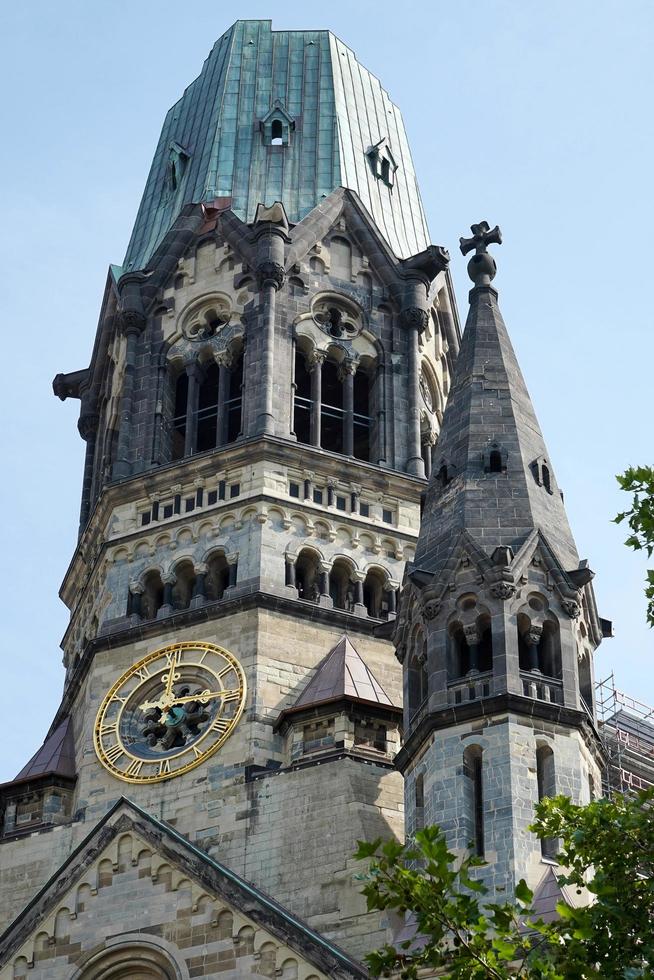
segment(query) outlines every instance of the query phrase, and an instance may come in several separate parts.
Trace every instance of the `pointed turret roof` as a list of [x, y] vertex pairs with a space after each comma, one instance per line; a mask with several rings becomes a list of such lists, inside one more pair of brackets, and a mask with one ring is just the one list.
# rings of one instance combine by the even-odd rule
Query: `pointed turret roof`
[[22, 782], [50, 775], [58, 776], [68, 779], [74, 779], [76, 775], [72, 727], [71, 720], [67, 717], [61, 721], [52, 733], [46, 739], [40, 748], [11, 782]]
[[515, 554], [535, 529], [545, 537], [563, 570], [577, 569], [579, 563], [576, 548], [539, 425], [498, 305], [498, 294], [490, 284], [495, 272], [495, 262], [486, 249], [488, 241], [502, 241], [498, 228], [490, 231], [486, 222], [472, 227], [475, 237], [461, 243], [464, 253], [474, 247], [477, 251], [467, 268], [476, 286], [470, 291], [470, 308], [434, 459], [433, 472], [427, 494], [414, 568], [433, 573], [440, 572], [465, 531], [488, 557], [497, 547], [510, 547]]
[[316, 672], [296, 702], [295, 709], [346, 697], [392, 707], [392, 702], [348, 638], [345, 634], [319, 666]]

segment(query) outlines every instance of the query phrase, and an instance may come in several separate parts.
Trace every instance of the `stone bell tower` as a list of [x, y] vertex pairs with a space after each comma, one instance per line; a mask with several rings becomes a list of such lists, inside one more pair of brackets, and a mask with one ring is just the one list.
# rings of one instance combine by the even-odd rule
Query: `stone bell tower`
[[396, 761], [405, 776], [406, 830], [410, 834], [424, 824], [439, 823], [446, 831], [453, 848], [471, 847], [489, 863], [483, 873], [496, 896], [508, 896], [521, 876], [537, 888], [554, 853], [549, 841], [542, 844], [527, 830], [537, 799], [562, 792], [581, 802], [600, 790], [600, 755], [593, 702], [592, 655], [602, 636], [587, 562], [579, 560], [554, 471], [491, 284], [497, 269], [487, 245], [501, 242], [500, 231], [484, 222], [472, 227], [473, 238], [460, 240], [463, 254], [475, 250], [467, 268], [474, 285], [470, 293], [470, 308], [437, 447], [414, 561], [407, 566], [395, 636], [398, 657], [403, 664], [405, 741]]
[[[383, 917], [367, 913], [354, 876], [356, 839], [403, 833], [402, 779], [394, 767], [401, 724], [401, 674], [390, 643], [374, 630], [394, 618], [405, 562], [414, 559], [421, 499], [460, 341], [446, 250], [430, 244], [400, 111], [346, 46], [327, 31], [272, 31], [268, 21], [238, 21], [214, 46], [200, 74], [167, 115], [123, 266], [110, 267], [91, 364], [54, 380], [56, 395], [80, 400], [80, 432], [86, 444], [80, 535], [60, 593], [71, 613], [63, 644], [66, 677], [63, 698], [41, 753], [2, 792], [5, 816], [0, 865], [0, 904], [11, 919], [122, 798], [183, 836], [207, 862], [217, 860], [356, 957], [387, 938]], [[118, 881], [124, 861], [111, 858], [106, 880]]]

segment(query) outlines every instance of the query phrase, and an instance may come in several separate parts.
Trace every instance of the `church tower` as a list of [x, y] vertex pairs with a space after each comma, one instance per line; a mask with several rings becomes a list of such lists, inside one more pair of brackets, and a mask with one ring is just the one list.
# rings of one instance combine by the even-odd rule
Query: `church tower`
[[[3, 811], [0, 847], [0, 904], [7, 923], [0, 977], [101, 977], [124, 954], [129, 976], [240, 976], [362, 976], [356, 960], [387, 938], [387, 920], [366, 910], [352, 857], [357, 839], [403, 834], [403, 779], [394, 767], [402, 721], [402, 675], [390, 641], [375, 630], [393, 622], [406, 560], [414, 562], [423, 494], [459, 344], [457, 317], [445, 250], [430, 243], [401, 114], [381, 86], [342, 42], [326, 31], [272, 31], [269, 21], [238, 21], [214, 46], [200, 74], [167, 115], [124, 262], [109, 269], [90, 366], [55, 377], [55, 395], [80, 400], [79, 430], [86, 446], [79, 538], [61, 589], [71, 620], [62, 642], [66, 675], [62, 701], [42, 748], [13, 781], [0, 787]], [[151, 972], [137, 972], [128, 956], [151, 963]]]
[[450, 846], [461, 851], [470, 846], [489, 863], [482, 873], [494, 896], [508, 898], [520, 877], [535, 889], [552, 873], [546, 866], [556, 854], [555, 842], [541, 842], [528, 830], [536, 800], [561, 792], [582, 803], [600, 792], [600, 752], [593, 699], [592, 654], [608, 626], [597, 615], [588, 563], [579, 560], [552, 465], [491, 284], [497, 268], [486, 246], [501, 242], [500, 231], [484, 222], [472, 227], [473, 238], [460, 240], [463, 254], [475, 249], [467, 269], [473, 282], [469, 312], [437, 447], [414, 561], [408, 567], [395, 634], [398, 657], [403, 664], [405, 740], [396, 762], [405, 776], [406, 828], [409, 835], [424, 825], [439, 823], [448, 835]]

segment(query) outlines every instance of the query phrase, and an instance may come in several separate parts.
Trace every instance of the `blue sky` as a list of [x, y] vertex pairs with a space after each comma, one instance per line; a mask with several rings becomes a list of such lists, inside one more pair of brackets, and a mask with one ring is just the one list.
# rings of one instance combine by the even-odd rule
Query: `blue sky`
[[59, 644], [68, 616], [56, 594], [75, 543], [84, 446], [76, 431], [78, 403], [56, 401], [50, 387], [54, 374], [87, 366], [108, 265], [122, 260], [165, 112], [199, 71], [211, 45], [237, 17], [272, 18], [274, 29], [329, 28], [344, 39], [402, 108], [433, 241], [448, 246], [463, 320], [469, 283], [456, 243], [481, 218], [501, 225], [506, 243], [495, 250], [502, 309], [541, 423], [579, 548], [595, 570], [599, 612], [614, 621], [616, 637], [602, 644], [595, 661], [598, 677], [615, 672], [617, 686], [654, 704], [654, 636], [645, 624], [644, 561], [623, 546], [624, 532], [609, 521], [626, 504], [613, 476], [631, 463], [651, 463], [652, 304], [649, 294], [652, 211], [652, 44], [654, 7], [650, 2], [491, 0], [462, 3], [333, 0], [329, 5], [243, 3], [155, 0], [106, 4], [30, 1], [5, 7], [0, 17], [0, 71], [3, 89], [3, 152], [0, 157], [2, 287], [0, 297], [5, 369], [2, 397], [4, 583], [2, 601], [4, 651], [0, 708], [9, 733], [0, 761], [0, 780], [12, 778], [42, 741], [60, 698], [63, 676]]

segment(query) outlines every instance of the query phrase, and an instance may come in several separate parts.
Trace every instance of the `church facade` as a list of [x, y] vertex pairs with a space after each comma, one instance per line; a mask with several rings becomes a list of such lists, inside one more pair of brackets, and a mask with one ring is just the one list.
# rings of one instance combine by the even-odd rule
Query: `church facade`
[[501, 239], [483, 223], [473, 227], [470, 312], [462, 340], [446, 250], [430, 243], [401, 113], [349, 48], [327, 31], [272, 31], [269, 21], [238, 21], [214, 46], [200, 74], [166, 118], [123, 265], [110, 266], [90, 366], [54, 378], [55, 395], [80, 402], [79, 431], [86, 445], [79, 538], [61, 589], [71, 620], [62, 643], [66, 675], [62, 701], [41, 749], [1, 792], [3, 819], [0, 842], [1, 978], [200, 977], [363, 977], [363, 955], [392, 937], [401, 924], [365, 908], [353, 856], [357, 839], [405, 835], [427, 822], [442, 823], [456, 849], [472, 845], [486, 857], [491, 887], [506, 895], [523, 875], [535, 888], [550, 874], [553, 855], [527, 832], [535, 799], [557, 790], [583, 800], [599, 789], [602, 760], [594, 718], [591, 656], [602, 635], [587, 562], [579, 562], [552, 467], [498, 308], [489, 246]]

